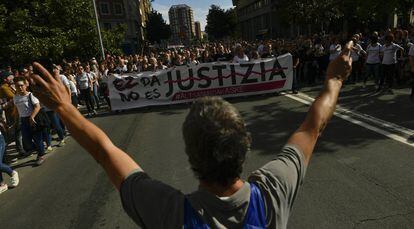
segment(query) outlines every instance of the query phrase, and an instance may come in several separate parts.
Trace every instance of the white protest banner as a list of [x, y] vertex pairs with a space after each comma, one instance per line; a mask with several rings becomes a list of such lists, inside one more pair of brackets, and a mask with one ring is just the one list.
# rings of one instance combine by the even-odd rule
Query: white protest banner
[[155, 72], [147, 72], [131, 74], [115, 75], [110, 76], [108, 82], [111, 104], [113, 110], [121, 110], [156, 105], [174, 104], [188, 102], [203, 96], [211, 96], [232, 97], [253, 95], [278, 92], [291, 89], [293, 80], [293, 75], [292, 56], [287, 54], [276, 58], [259, 60], [240, 64], [224, 62], [207, 63], [197, 65], [176, 67]]

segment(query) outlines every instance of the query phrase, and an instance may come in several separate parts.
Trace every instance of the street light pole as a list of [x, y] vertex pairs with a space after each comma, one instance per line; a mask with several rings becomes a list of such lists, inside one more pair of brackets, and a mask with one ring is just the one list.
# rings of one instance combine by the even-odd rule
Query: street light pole
[[98, 16], [97, 9], [96, 5], [95, 0], [92, 0], [94, 8], [94, 11], [96, 19], [98, 34], [99, 39], [100, 43], [102, 58], [102, 60], [105, 60], [105, 55], [103, 43], [100, 29], [99, 21]]

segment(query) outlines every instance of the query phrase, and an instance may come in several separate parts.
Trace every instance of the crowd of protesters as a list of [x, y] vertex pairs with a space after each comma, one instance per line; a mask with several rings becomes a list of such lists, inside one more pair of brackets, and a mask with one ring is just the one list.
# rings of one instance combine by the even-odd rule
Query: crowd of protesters
[[[71, 94], [72, 104], [79, 108], [85, 105], [87, 117], [96, 115], [101, 106], [107, 104], [110, 110], [109, 90], [107, 80], [111, 73], [135, 73], [147, 71], [157, 71], [177, 66], [196, 65], [200, 63], [219, 62], [228, 62], [239, 63], [291, 53], [293, 57], [294, 77], [292, 92], [297, 93], [300, 87], [323, 82], [326, 69], [330, 61], [340, 54], [345, 41], [349, 38], [348, 34], [332, 35], [323, 35], [317, 34], [312, 36], [300, 36], [295, 39], [280, 39], [251, 42], [239, 41], [224, 41], [220, 43], [208, 43], [197, 46], [168, 49], [149, 49], [143, 54], [123, 56], [114, 56], [107, 54], [104, 61], [99, 62], [94, 58], [83, 62], [76, 58], [70, 61], [66, 60], [52, 65], [54, 71], [59, 71], [61, 80]], [[64, 146], [66, 133], [65, 127], [58, 116], [51, 110], [39, 103], [38, 99], [30, 92], [29, 76], [34, 69], [28, 65], [23, 68], [14, 69], [10, 66], [6, 67], [0, 74], [0, 98], [2, 102], [0, 109], [3, 117], [0, 127], [0, 193], [6, 191], [8, 187], [3, 181], [2, 172], [7, 173], [11, 178], [10, 186], [15, 187], [19, 184], [18, 173], [3, 162], [7, 144], [15, 140], [17, 153], [22, 157], [27, 157], [37, 150], [37, 157], [36, 164], [41, 165], [45, 159], [45, 152], [53, 150], [51, 134], [55, 133], [58, 137], [58, 146]], [[376, 86], [376, 92], [391, 91], [395, 84], [400, 85], [414, 84], [414, 31], [396, 29], [379, 32], [363, 33], [357, 33], [352, 36], [355, 45], [351, 54], [353, 62], [353, 71], [347, 83], [354, 84], [360, 81], [364, 89], [371, 76]], [[414, 88], [410, 98], [414, 97]]]

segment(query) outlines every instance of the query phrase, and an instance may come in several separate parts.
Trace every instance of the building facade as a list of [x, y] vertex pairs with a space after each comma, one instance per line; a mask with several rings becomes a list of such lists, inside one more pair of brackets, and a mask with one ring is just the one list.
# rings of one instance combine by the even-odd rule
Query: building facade
[[196, 21], [195, 24], [195, 38], [200, 41], [203, 39], [203, 33], [202, 35], [201, 25], [199, 21]]
[[114, 28], [119, 25], [123, 24], [127, 25], [127, 29], [124, 42], [122, 45], [123, 51], [128, 54], [136, 53], [139, 47], [142, 46], [145, 39], [146, 28], [146, 24], [148, 20], [148, 15], [151, 11], [151, 5], [150, 0], [97, 0], [96, 3], [99, 17], [99, 21], [101, 29], [106, 29], [106, 30]]
[[276, 0], [233, 0], [233, 4], [236, 8], [237, 15], [238, 21], [238, 25], [240, 29], [241, 35], [244, 40], [251, 40], [281, 37], [285, 36], [287, 32], [286, 28], [280, 25], [277, 15], [273, 6]]
[[[399, 14], [393, 14], [389, 16], [388, 23], [388, 27], [395, 28], [405, 24], [409, 24], [414, 25], [414, 8], [407, 13], [410, 15], [405, 15], [405, 18], [403, 15]], [[404, 20], [408, 20], [409, 21], [404, 21]]]
[[[360, 21], [348, 21], [347, 18], [340, 18], [333, 22], [329, 21], [323, 22], [319, 25], [315, 23], [311, 25], [297, 25], [283, 21], [278, 10], [278, 0], [232, 0], [236, 10], [238, 23], [242, 39], [246, 40], [250, 40], [287, 37], [293, 37], [302, 34], [310, 34], [315, 31], [319, 32], [322, 31], [326, 32], [357, 31], [362, 28], [365, 26], [357, 23]], [[414, 25], [414, 8], [406, 15], [397, 14], [387, 15], [383, 18], [379, 17], [376, 22], [375, 28], [382, 28], [389, 27], [393, 28], [402, 26], [406, 26], [409, 24]]]
[[195, 25], [194, 21], [193, 10], [188, 5], [182, 4], [180, 5], [173, 5], [169, 10], [169, 17], [171, 32], [171, 42], [174, 44], [178, 44], [189, 45], [192, 39], [195, 35]]

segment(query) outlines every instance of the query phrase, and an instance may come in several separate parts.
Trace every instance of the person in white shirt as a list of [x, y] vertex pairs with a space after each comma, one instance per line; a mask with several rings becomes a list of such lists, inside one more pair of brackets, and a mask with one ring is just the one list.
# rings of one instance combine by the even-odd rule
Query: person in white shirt
[[[409, 52], [409, 59], [411, 74], [411, 79], [414, 81], [414, 45], [411, 45]], [[412, 91], [410, 97], [412, 99], [414, 99], [414, 83], [413, 81], [412, 84]]]
[[69, 87], [71, 95], [71, 99], [72, 103], [75, 107], [78, 107], [78, 90], [76, 86], [76, 82], [75, 77], [72, 73], [72, 69], [70, 67], [66, 67], [64, 73], [67, 78], [69, 83]]
[[[46, 127], [41, 127], [40, 124], [35, 121], [35, 117], [41, 112], [41, 109], [39, 101], [32, 93], [27, 91], [28, 84], [27, 80], [23, 77], [16, 77], [14, 80], [16, 87], [16, 91], [18, 93], [14, 96], [13, 101], [17, 109], [21, 122], [21, 130], [23, 139], [28, 145], [32, 145], [38, 151], [38, 155], [36, 163], [37, 165], [41, 165], [45, 159], [45, 148], [43, 143], [43, 139], [46, 138], [47, 131]], [[36, 125], [40, 125], [40, 128], [35, 130]]]
[[79, 66], [78, 70], [77, 81], [77, 85], [79, 89], [81, 97], [85, 102], [87, 107], [88, 112], [88, 116], [91, 116], [92, 113], [96, 115], [96, 110], [95, 112], [94, 108], [92, 93], [92, 79], [90, 74], [84, 71], [84, 70], [83, 66]]
[[329, 61], [335, 60], [334, 59], [339, 56], [342, 50], [342, 48], [338, 41], [337, 37], [333, 36], [331, 40], [331, 44], [329, 50], [330, 52]]
[[100, 109], [100, 104], [98, 92], [99, 92], [99, 88], [98, 75], [95, 71], [91, 71], [91, 67], [88, 65], [86, 65], [85, 68], [85, 72], [89, 74], [91, 79], [92, 86], [91, 86], [93, 98], [93, 104], [97, 106], [95, 107], [98, 109]]
[[370, 40], [370, 43], [367, 48], [367, 58], [365, 67], [365, 71], [366, 73], [364, 79], [364, 88], [365, 86], [367, 81], [370, 76], [373, 76], [375, 81], [376, 85], [379, 85], [380, 75], [381, 56], [380, 54], [382, 47], [378, 42], [378, 36], [374, 34], [373, 34]]
[[404, 49], [402, 47], [394, 43], [394, 36], [391, 32], [385, 36], [385, 44], [386, 45], [382, 46], [381, 52], [383, 56], [382, 64], [383, 70], [383, 75], [381, 78], [379, 86], [377, 91], [380, 91], [382, 89], [385, 79], [387, 80], [387, 83], [390, 90], [392, 88], [396, 71], [397, 57], [397, 53], [400, 49], [403, 53]]
[[243, 47], [239, 44], [237, 44], [235, 48], [235, 55], [232, 62], [235, 63], [239, 63], [248, 62], [249, 60], [248, 56], [245, 53]]
[[359, 81], [360, 75], [360, 64], [359, 59], [360, 61], [360, 55], [365, 55], [366, 53], [363, 49], [359, 43], [359, 40], [360, 38], [358, 34], [355, 34], [352, 38], [354, 44], [353, 48], [351, 52], [352, 64], [352, 72], [350, 78], [349, 76], [349, 81], [354, 84], [355, 84], [358, 79]]

